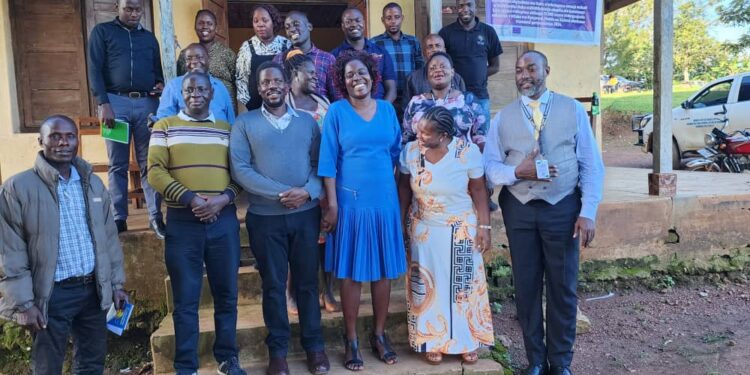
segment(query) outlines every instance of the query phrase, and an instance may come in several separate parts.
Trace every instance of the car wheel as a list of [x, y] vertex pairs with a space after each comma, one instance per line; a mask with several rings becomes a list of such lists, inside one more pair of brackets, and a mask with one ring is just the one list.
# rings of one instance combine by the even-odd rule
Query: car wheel
[[673, 170], [677, 170], [681, 169], [681, 157], [678, 146], [675, 140], [673, 138], [672, 147], [672, 166]]

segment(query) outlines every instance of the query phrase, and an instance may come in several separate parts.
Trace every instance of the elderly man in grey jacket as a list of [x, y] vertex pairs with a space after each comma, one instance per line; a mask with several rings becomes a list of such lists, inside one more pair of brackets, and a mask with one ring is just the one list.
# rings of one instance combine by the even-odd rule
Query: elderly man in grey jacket
[[90, 165], [76, 156], [78, 139], [77, 128], [70, 118], [56, 114], [45, 120], [40, 127], [39, 141], [42, 151], [38, 154], [34, 167], [10, 178], [0, 188], [0, 317], [15, 321], [33, 332], [32, 368], [33, 374], [61, 374], [69, 336], [73, 336], [75, 350], [73, 372], [79, 374], [102, 374], [106, 352], [106, 311], [114, 302], [119, 309], [128, 298], [123, 289], [125, 279], [122, 253], [108, 193], [101, 180], [93, 174]]

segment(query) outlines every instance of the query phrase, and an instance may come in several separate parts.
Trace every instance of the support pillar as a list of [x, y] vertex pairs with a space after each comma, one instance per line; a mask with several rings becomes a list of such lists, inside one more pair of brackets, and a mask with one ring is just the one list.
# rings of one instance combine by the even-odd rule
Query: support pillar
[[161, 38], [160, 42], [161, 52], [161, 59], [165, 83], [167, 82], [176, 76], [175, 37], [174, 25], [173, 21], [172, 0], [159, 0], [160, 10], [160, 30]]
[[429, 11], [430, 33], [438, 33], [442, 27], [442, 0], [429, 0]]
[[653, 195], [673, 197], [676, 193], [676, 176], [672, 170], [672, 88], [673, 66], [673, 39], [674, 35], [673, 22], [673, 0], [662, 0], [654, 2], [654, 93], [653, 102], [654, 106], [653, 155], [653, 173], [649, 174], [649, 194]]

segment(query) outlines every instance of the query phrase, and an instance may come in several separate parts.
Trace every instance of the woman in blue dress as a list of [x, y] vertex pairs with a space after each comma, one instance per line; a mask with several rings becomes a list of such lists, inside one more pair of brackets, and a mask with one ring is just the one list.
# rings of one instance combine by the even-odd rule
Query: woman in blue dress
[[324, 120], [319, 160], [318, 173], [323, 178], [329, 204], [323, 215], [322, 229], [330, 233], [326, 247], [326, 269], [342, 280], [341, 297], [346, 332], [344, 337], [346, 349], [344, 365], [348, 370], [359, 371], [364, 369], [356, 329], [362, 282], [370, 282], [375, 323], [370, 342], [373, 352], [386, 364], [395, 364], [398, 358], [384, 332], [390, 297], [390, 281], [399, 277], [407, 269], [400, 218], [400, 211], [394, 173], [400, 153], [400, 126], [394, 109], [388, 101], [372, 99], [371, 95], [380, 79], [375, 58], [364, 52], [341, 54], [333, 67], [335, 84], [340, 91], [346, 93], [346, 99], [331, 104]]

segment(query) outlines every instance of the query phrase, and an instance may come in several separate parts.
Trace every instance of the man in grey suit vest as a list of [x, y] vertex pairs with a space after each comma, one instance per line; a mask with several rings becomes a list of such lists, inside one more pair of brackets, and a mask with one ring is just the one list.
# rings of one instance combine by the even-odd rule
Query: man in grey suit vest
[[[538, 51], [527, 51], [516, 62], [516, 84], [521, 97], [506, 106], [493, 119], [484, 152], [486, 174], [493, 185], [504, 185], [499, 199], [510, 247], [518, 318], [523, 331], [524, 341], [529, 366], [525, 373], [531, 375], [569, 375], [576, 329], [577, 297], [576, 293], [580, 242], [585, 248], [593, 240], [596, 211], [602, 195], [604, 168], [585, 109], [575, 99], [547, 90], [545, 81], [550, 71], [546, 56]], [[546, 285], [546, 342], [542, 314], [542, 291]]]

